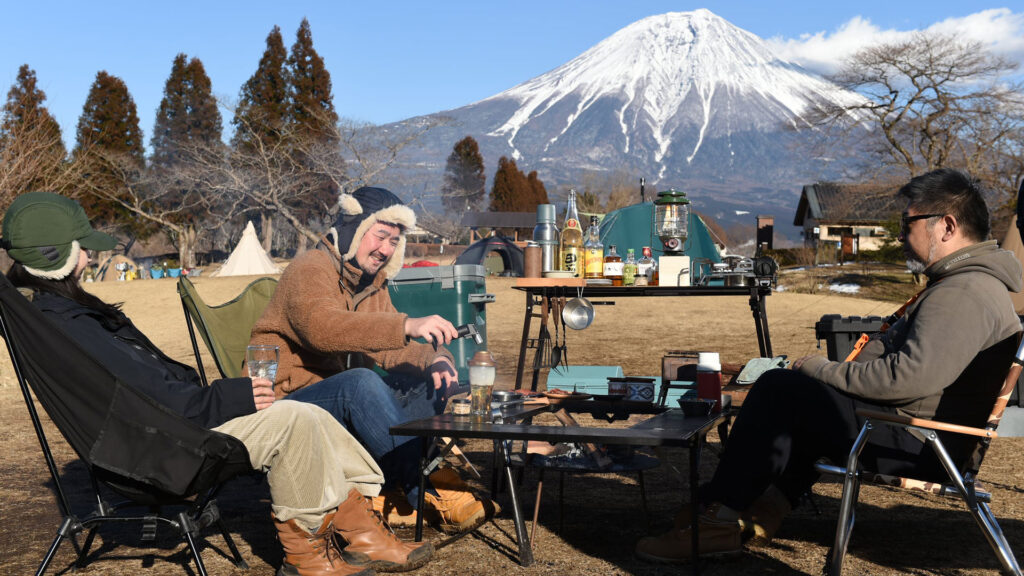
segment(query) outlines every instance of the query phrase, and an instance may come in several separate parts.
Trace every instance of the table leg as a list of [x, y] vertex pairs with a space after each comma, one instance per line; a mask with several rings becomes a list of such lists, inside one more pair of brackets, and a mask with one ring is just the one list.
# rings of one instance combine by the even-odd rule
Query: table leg
[[759, 287], [750, 287], [750, 293], [749, 304], [753, 315], [758, 343], [760, 353], [762, 357], [773, 357], [772, 350], [770, 341], [764, 296], [761, 295]]
[[513, 476], [511, 464], [511, 442], [501, 442], [503, 455], [505, 462], [505, 474], [510, 498], [512, 505], [514, 522], [519, 550], [520, 564], [525, 567], [532, 565], [533, 561], [532, 547], [522, 514], [517, 487]]
[[428, 473], [427, 468], [429, 464], [429, 447], [432, 440], [428, 437], [421, 437], [422, 449], [420, 464], [419, 491], [417, 501], [417, 515], [415, 527], [415, 536], [414, 540], [417, 542], [422, 542], [423, 526], [423, 514], [425, 502], [425, 496], [426, 480]]
[[525, 363], [525, 358], [529, 336], [532, 315], [533, 301], [533, 297], [530, 291], [526, 291], [526, 301], [524, 321], [518, 360], [516, 370], [515, 389], [522, 389], [522, 379]]
[[690, 470], [689, 480], [690, 484], [691, 519], [691, 549], [693, 553], [691, 563], [692, 568], [691, 572], [695, 576], [699, 576], [699, 508], [697, 496], [697, 491], [699, 487], [699, 469], [701, 452], [704, 438], [704, 434], [696, 434], [691, 438], [689, 450]]

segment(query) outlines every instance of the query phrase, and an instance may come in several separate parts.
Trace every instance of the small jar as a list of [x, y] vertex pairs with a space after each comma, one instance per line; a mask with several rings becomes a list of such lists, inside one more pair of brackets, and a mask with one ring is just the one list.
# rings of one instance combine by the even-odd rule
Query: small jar
[[466, 416], [470, 415], [471, 407], [471, 400], [465, 398], [452, 399], [453, 414], [457, 416]]

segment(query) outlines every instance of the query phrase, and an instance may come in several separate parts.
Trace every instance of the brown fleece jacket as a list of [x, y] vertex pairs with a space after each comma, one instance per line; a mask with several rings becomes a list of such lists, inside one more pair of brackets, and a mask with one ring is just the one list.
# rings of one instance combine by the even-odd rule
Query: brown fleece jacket
[[275, 389], [278, 398], [349, 368], [379, 366], [388, 371], [423, 373], [438, 356], [453, 357], [444, 347], [434, 352], [432, 345], [407, 340], [404, 331], [406, 315], [395, 310], [385, 285], [386, 275], [378, 272], [371, 284], [358, 288], [361, 270], [350, 262], [341, 266], [337, 255], [320, 248], [301, 255], [287, 267], [267, 308], [253, 328], [251, 344], [279, 345], [280, 356]]

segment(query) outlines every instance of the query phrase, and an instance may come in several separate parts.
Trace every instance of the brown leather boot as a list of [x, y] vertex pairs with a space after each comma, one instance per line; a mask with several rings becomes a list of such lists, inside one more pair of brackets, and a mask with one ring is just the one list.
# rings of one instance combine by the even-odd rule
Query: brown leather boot
[[308, 533], [293, 520], [282, 522], [273, 518], [285, 556], [283, 565], [277, 572], [277, 576], [375, 576], [375, 571], [351, 565], [345, 563], [333, 540], [335, 531], [332, 523], [333, 517], [329, 513], [325, 518], [319, 530], [314, 534]]
[[377, 513], [373, 512], [372, 502], [353, 488], [347, 498], [339, 507], [333, 516], [334, 532], [347, 543], [342, 552], [342, 557], [346, 562], [355, 566], [371, 567], [384, 572], [398, 572], [412, 570], [426, 563], [433, 554], [433, 546], [429, 543], [403, 543]]
[[377, 496], [372, 499], [373, 510], [380, 514], [388, 525], [394, 528], [412, 527], [416, 524], [417, 513], [415, 508], [408, 501], [404, 493], [398, 490], [384, 490]]

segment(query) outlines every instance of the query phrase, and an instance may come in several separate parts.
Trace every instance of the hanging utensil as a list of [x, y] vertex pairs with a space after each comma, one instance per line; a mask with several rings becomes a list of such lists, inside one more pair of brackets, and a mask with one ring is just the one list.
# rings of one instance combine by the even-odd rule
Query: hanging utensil
[[[560, 320], [562, 328], [562, 335], [561, 358], [563, 366], [568, 368], [569, 364], [567, 353], [567, 346], [566, 339], [567, 335], [564, 314], [560, 313], [558, 316], [558, 320]], [[560, 310], [564, 312], [566, 305], [566, 299], [563, 294], [560, 299]]]
[[554, 345], [551, 354], [551, 369], [557, 373], [561, 374], [559, 367], [562, 363], [563, 351], [559, 344], [559, 324], [558, 319], [560, 311], [559, 300], [556, 296], [551, 302], [552, 321], [554, 328]]
[[533, 367], [535, 371], [550, 365], [551, 350], [552, 344], [547, 324], [549, 313], [548, 299], [546, 293], [542, 298], [541, 328], [538, 334], [537, 349], [535, 355]]

